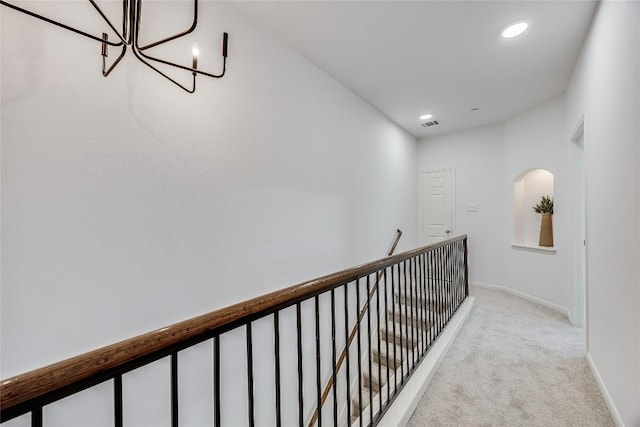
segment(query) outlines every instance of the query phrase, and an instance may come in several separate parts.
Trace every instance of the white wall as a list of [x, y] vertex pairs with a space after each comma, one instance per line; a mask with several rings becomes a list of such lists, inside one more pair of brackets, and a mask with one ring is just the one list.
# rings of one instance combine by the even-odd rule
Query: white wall
[[[507, 213], [503, 209], [504, 194], [503, 177], [503, 130], [501, 125], [494, 125], [466, 131], [457, 132], [420, 140], [418, 146], [418, 171], [448, 167], [455, 167], [455, 205], [454, 234], [468, 234], [470, 281], [502, 285], [504, 281], [502, 267], [502, 247], [509, 238], [504, 225]], [[478, 212], [467, 212], [466, 207], [471, 204], [478, 204]]]
[[640, 133], [639, 129], [640, 117], [640, 2], [611, 2], [601, 3], [567, 91], [567, 135], [571, 135], [584, 115], [584, 147], [586, 174], [587, 270], [588, 302], [588, 350], [612, 404], [621, 421], [627, 426], [640, 426], [640, 274], [638, 261], [640, 257]]
[[[100, 45], [9, 10], [2, 10], [2, 378], [255, 296], [384, 255], [397, 227], [405, 232], [398, 251], [416, 246], [416, 140], [303, 58], [239, 17], [230, 6], [219, 2], [202, 2], [200, 13], [200, 67], [218, 70], [221, 32], [230, 33], [228, 75], [220, 80], [200, 78], [195, 96], [185, 93], [136, 61], [130, 52], [108, 79], [100, 75]], [[79, 21], [86, 11], [74, 2], [27, 2], [32, 9]], [[190, 64], [190, 43], [163, 50], [174, 59]], [[173, 17], [189, 20], [188, 5], [163, 2]], [[154, 23], [152, 7], [148, 22]]]
[[545, 169], [553, 174], [554, 209], [553, 223], [555, 254], [545, 254], [519, 250], [511, 247], [508, 241], [504, 246], [504, 286], [556, 304], [566, 308], [571, 306], [570, 293], [571, 286], [570, 275], [570, 213], [570, 141], [565, 134], [565, 97], [559, 97], [504, 122], [505, 136], [504, 167], [503, 184], [506, 197], [503, 203], [504, 210], [510, 214], [505, 217], [506, 234], [514, 231], [514, 217], [511, 213], [514, 205], [513, 184], [522, 172], [532, 169]]
[[[470, 281], [484, 284], [507, 287], [565, 308], [570, 307], [570, 250], [568, 222], [569, 214], [569, 141], [564, 139], [564, 97], [559, 97], [521, 114], [503, 123], [419, 140], [418, 148], [418, 170], [450, 166], [456, 168], [456, 196], [455, 233], [468, 233], [470, 248]], [[514, 236], [514, 182], [524, 171], [542, 168], [554, 173], [554, 192], [556, 200], [554, 219], [554, 247], [558, 250], [554, 255], [520, 250], [512, 247]], [[478, 203], [479, 212], [466, 212], [466, 205]]]

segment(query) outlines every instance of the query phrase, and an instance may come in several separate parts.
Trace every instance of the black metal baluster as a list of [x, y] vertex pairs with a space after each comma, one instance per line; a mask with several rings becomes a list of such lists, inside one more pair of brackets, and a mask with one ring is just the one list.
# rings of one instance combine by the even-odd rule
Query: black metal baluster
[[172, 427], [178, 427], [179, 423], [179, 418], [178, 406], [179, 402], [178, 389], [178, 356], [177, 352], [173, 352], [175, 353], [171, 353], [170, 359], [171, 373], [171, 423]]
[[469, 297], [469, 282], [468, 261], [468, 241], [466, 237], [465, 236], [464, 243], [464, 267], [465, 275], [464, 273], [465, 287], [465, 295]]
[[360, 305], [360, 278], [356, 280], [356, 304], [358, 316], [357, 321], [357, 348], [358, 364], [357, 362], [358, 370], [358, 390], [359, 426], [362, 427], [363, 425], [363, 416], [362, 393], [362, 369], [361, 362], [362, 358], [361, 351], [361, 322], [359, 321]]
[[[398, 264], [398, 289], [397, 293], [398, 303], [400, 338], [399, 350], [400, 354], [400, 384], [402, 384], [404, 380], [404, 363], [405, 359], [404, 354], [404, 349], [402, 343], [402, 324], [403, 306], [402, 285], [403, 281], [401, 264]], [[397, 348], [398, 345], [396, 341], [395, 319], [394, 318], [393, 339], [394, 344]]]
[[452, 300], [454, 307], [453, 311], [455, 312], [458, 304], [458, 298], [456, 282], [457, 255], [457, 249], [456, 251], [457, 242], [450, 242], [450, 258], [451, 256], [450, 265], [451, 286], [452, 292]]
[[382, 409], [382, 369], [381, 354], [380, 347], [381, 349], [380, 328], [380, 293], [381, 287], [380, 280], [384, 277], [379, 270], [376, 274], [376, 299], [377, 327], [376, 332], [377, 339], [378, 369], [379, 391], [379, 395], [380, 409]]
[[453, 290], [452, 286], [451, 255], [451, 246], [449, 243], [445, 248], [446, 259], [446, 263], [447, 287], [448, 287], [447, 291], [449, 311], [448, 317], [450, 320], [453, 310]]
[[426, 323], [426, 311], [425, 313], [426, 296], [424, 292], [424, 253], [419, 255], [417, 259], [418, 269], [418, 284], [417, 282], [419, 298], [421, 302], [419, 312], [420, 320], [419, 320], [421, 328], [419, 333], [420, 337], [420, 356], [421, 358], [425, 351], [426, 333], [427, 328]]
[[453, 290], [451, 286], [452, 282], [451, 271], [451, 245], [447, 244], [444, 248], [446, 262], [445, 263], [446, 268], [445, 273], [447, 277], [447, 281], [445, 282], [447, 285], [447, 323], [449, 323], [449, 320], [453, 314]]
[[452, 242], [450, 250], [451, 258], [451, 273], [452, 297], [455, 307], [454, 312], [458, 305], [457, 279], [456, 277], [457, 263], [457, 242]]
[[442, 317], [441, 319], [442, 299], [442, 293], [440, 289], [441, 282], [440, 275], [440, 260], [439, 251], [437, 248], [434, 252], [434, 260], [435, 280], [434, 282], [436, 302], [437, 327], [435, 336], [437, 337], [440, 333], [441, 325]]
[[458, 268], [460, 293], [461, 302], [465, 300], [466, 294], [465, 296], [464, 281], [464, 241], [459, 241], [459, 266]]
[[421, 339], [422, 329], [422, 316], [421, 309], [422, 311], [423, 300], [421, 297], [420, 287], [419, 260], [420, 255], [418, 255], [413, 258], [414, 270], [414, 279], [413, 288], [416, 302], [416, 306], [414, 310], [415, 314], [415, 318], [412, 324], [414, 328], [416, 338], [415, 347], [415, 358], [414, 367], [420, 359], [421, 355], [422, 337]]
[[400, 319], [399, 317], [400, 323], [399, 325], [400, 329], [400, 336], [401, 370], [401, 380], [400, 385], [404, 384], [405, 380], [405, 370], [404, 372], [405, 358], [408, 366], [408, 356], [407, 351], [404, 344], [403, 321], [403, 306], [404, 308], [404, 317], [406, 318], [407, 313], [406, 304], [407, 300], [406, 289], [406, 263], [404, 260], [402, 263], [402, 268], [399, 272], [399, 288], [398, 292], [400, 296], [399, 301], [400, 299]]
[[216, 335], [213, 342], [214, 346], [213, 347], [214, 352], [213, 356], [214, 360], [214, 403], [215, 407], [214, 416], [214, 423], [215, 427], [221, 427], [221, 408], [220, 379], [220, 335]]
[[410, 322], [412, 338], [412, 346], [413, 364], [412, 369], [415, 369], [416, 362], [417, 358], [418, 348], [418, 335], [416, 327], [418, 320], [418, 314], [417, 310], [419, 306], [419, 301], [417, 297], [417, 292], [415, 291], [416, 281], [416, 266], [415, 257], [412, 257], [410, 263], [411, 275], [410, 290], [412, 298], [412, 318]]
[[460, 257], [460, 253], [459, 249], [460, 245], [460, 241], [456, 241], [454, 247], [455, 262], [454, 265], [454, 280], [456, 292], [456, 307], [461, 303], [461, 298], [459, 282]]
[[412, 261], [410, 258], [406, 263], [405, 269], [406, 273], [405, 286], [405, 291], [410, 302], [406, 316], [405, 325], [407, 337], [408, 350], [407, 353], [407, 381], [413, 368], [414, 347], [412, 323], [413, 309], [415, 302], [411, 287], [412, 287]]
[[415, 286], [416, 298], [418, 302], [416, 309], [417, 318], [416, 323], [416, 334], [418, 338], [418, 342], [416, 348], [417, 355], [417, 359], [419, 362], [422, 352], [422, 348], [424, 341], [422, 336], [424, 327], [423, 326], [423, 314], [424, 300], [421, 287], [422, 283], [421, 265], [420, 263], [421, 259], [421, 255], [414, 258], [415, 268], [414, 266], [416, 279]]
[[31, 411], [31, 426], [34, 427], [42, 427], [43, 423], [43, 411], [41, 406], [38, 406]]
[[428, 275], [429, 297], [430, 316], [431, 322], [430, 329], [430, 347], [433, 343], [435, 338], [436, 328], [436, 318], [435, 309], [436, 305], [435, 302], [436, 300], [434, 286], [434, 253], [431, 249], [428, 254], [428, 258], [429, 270]]
[[372, 378], [373, 374], [372, 369], [371, 333], [371, 317], [370, 296], [371, 292], [370, 285], [370, 275], [367, 275], [366, 281], [367, 297], [366, 303], [367, 317], [367, 335], [368, 357], [369, 388], [369, 399], [370, 419], [370, 423], [373, 419], [373, 395]]
[[407, 358], [407, 365], [406, 378], [405, 380], [409, 378], [409, 372], [411, 372], [412, 345], [410, 325], [413, 302], [413, 297], [411, 294], [411, 259], [404, 261], [404, 287], [405, 301], [409, 300], [409, 306], [405, 307], [404, 320], [404, 332], [406, 336]]
[[122, 383], [122, 375], [119, 374], [114, 377], [114, 423], [115, 427], [123, 427], [123, 406]]
[[276, 413], [276, 426], [280, 427], [282, 423], [281, 414], [281, 390], [280, 357], [280, 345], [279, 322], [279, 311], [274, 311], [274, 341], [275, 363], [275, 385]]
[[407, 344], [405, 345], [406, 357], [406, 368], [407, 366], [406, 375], [403, 373], [403, 381], [408, 378], [411, 367], [411, 339], [409, 327], [409, 320], [411, 313], [411, 307], [413, 303], [410, 291], [410, 260], [406, 260], [404, 263], [404, 291], [405, 299], [404, 297], [405, 304], [404, 327], [403, 342]]
[[438, 323], [438, 327], [436, 333], [436, 338], [439, 334], [441, 329], [442, 323], [442, 301], [441, 278], [441, 263], [440, 252], [439, 248], [434, 251], [434, 265], [436, 273], [436, 279], [435, 283], [436, 287], [436, 297], [437, 301], [436, 308]]
[[434, 322], [435, 320], [434, 329], [434, 341], [438, 334], [440, 324], [439, 311], [439, 302], [438, 279], [438, 264], [437, 249], [434, 249], [432, 254], [433, 282], [432, 287], [433, 285], [434, 313]]
[[457, 242], [453, 242], [450, 249], [452, 258], [451, 267], [451, 283], [452, 289], [453, 301], [455, 305], [453, 311], [456, 312], [458, 305], [458, 296], [456, 282], [457, 257], [456, 243]]
[[459, 240], [458, 250], [459, 250], [458, 257], [459, 255], [458, 276], [458, 283], [461, 303], [465, 299], [464, 284], [463, 276], [464, 266], [464, 242]]
[[249, 426], [252, 427], [255, 425], [254, 403], [253, 376], [253, 367], [252, 334], [252, 325], [250, 320], [246, 325], [246, 340], [247, 362], [247, 369], [248, 379], [247, 383], [248, 387], [247, 391], [248, 395], [248, 414]]
[[420, 351], [419, 342], [420, 342], [419, 335], [419, 331], [417, 327], [420, 323], [420, 316], [419, 311], [421, 304], [418, 291], [417, 257], [413, 257], [412, 260], [412, 291], [414, 296], [415, 306], [413, 309], [414, 314], [414, 318], [411, 323], [413, 330], [415, 338], [414, 344], [414, 355], [413, 364], [414, 370], [419, 356]]
[[429, 338], [429, 323], [427, 309], [429, 305], [429, 301], [427, 298], [427, 272], [425, 262], [426, 254], [420, 254], [420, 266], [421, 270], [420, 279], [420, 291], [422, 295], [422, 323], [423, 327], [422, 334], [422, 353], [424, 354], [427, 350], [427, 341]]
[[[385, 330], [387, 329], [388, 321], [388, 299], [389, 297], [387, 285], [387, 271], [386, 267], [383, 273], [384, 283], [384, 312], [385, 326]], [[388, 339], [385, 339], [386, 353], [386, 364], [387, 386], [387, 402], [390, 398], [390, 391], [391, 387], [390, 382], [390, 377], [389, 344]], [[377, 335], [380, 336], [380, 331]]]
[[461, 292], [463, 300], [468, 296], [466, 285], [466, 238], [461, 241], [460, 248], [460, 279]]
[[450, 264], [449, 270], [450, 282], [451, 294], [452, 316], [455, 312], [457, 307], [457, 302], [455, 282], [455, 242], [452, 242], [449, 246], [449, 253], [450, 259], [449, 266]]
[[[391, 267], [392, 287], [391, 293], [392, 305], [392, 319], [391, 323], [392, 329], [392, 338], [394, 367], [394, 395], [397, 391], [398, 384], [397, 379], [397, 372], [399, 367], [396, 365], [397, 359], [397, 355], [395, 339], [395, 320], [396, 318], [395, 311], [396, 306], [395, 301], [396, 297], [395, 284], [395, 274], [394, 270], [399, 270], [399, 266], [400, 265], [396, 264]], [[389, 342], [389, 328], [387, 323], [386, 332], [387, 330], [387, 342]]]
[[440, 335], [440, 331], [442, 331], [442, 321], [444, 317], [443, 312], [444, 305], [442, 281], [442, 263], [441, 248], [436, 249], [436, 258], [437, 284], [438, 288], [436, 293], [438, 300], [438, 332], [436, 336]]
[[332, 365], [333, 397], [333, 414], [334, 426], [338, 426], [337, 391], [337, 381], [336, 364], [337, 360], [336, 355], [336, 328], [335, 305], [335, 290], [331, 289], [330, 293], [331, 297], [331, 323], [332, 345]]
[[319, 307], [319, 297], [317, 294], [314, 298], [315, 310], [315, 323], [316, 345], [316, 371], [317, 411], [317, 418], [319, 427], [322, 425], [322, 412], [321, 389], [321, 358], [320, 335]]
[[303, 394], [303, 372], [302, 349], [302, 341], [301, 332], [302, 328], [301, 321], [301, 304], [298, 302], [296, 305], [296, 314], [297, 336], [297, 345], [298, 379], [298, 418], [300, 427], [304, 427], [303, 409], [304, 405]]
[[433, 285], [434, 309], [435, 323], [434, 338], [434, 342], [437, 337], [439, 332], [440, 322], [440, 298], [438, 286], [439, 286], [438, 257], [437, 249], [434, 250], [432, 255], [433, 271]]
[[424, 354], [427, 350], [427, 343], [429, 332], [429, 326], [428, 311], [429, 302], [427, 294], [427, 267], [425, 262], [426, 254], [423, 253], [420, 257], [420, 291], [422, 295], [422, 323], [423, 327], [422, 336], [422, 353]]
[[423, 300], [421, 292], [421, 278], [420, 263], [421, 255], [417, 255], [419, 256], [414, 257], [415, 289], [416, 299], [418, 303], [416, 307], [416, 321], [414, 322], [416, 326], [416, 334], [417, 338], [416, 353], [416, 360], [420, 360], [422, 353], [423, 338], [422, 337], [423, 328], [422, 319], [422, 312], [424, 300]]
[[348, 294], [348, 285], [346, 282], [343, 287], [344, 289], [344, 299], [345, 321], [345, 357], [346, 392], [347, 398], [347, 419], [350, 426], [351, 423], [351, 398], [350, 375], [350, 364], [349, 349], [350, 345], [349, 340], [350, 335], [349, 326]]
[[424, 284], [425, 302], [425, 318], [427, 323], [426, 328], [425, 340], [426, 339], [425, 351], [430, 348], [431, 335], [431, 331], [433, 323], [432, 321], [431, 298], [430, 286], [429, 271], [429, 252], [425, 252], [423, 255]]
[[420, 301], [418, 298], [418, 294], [416, 286], [417, 275], [416, 274], [416, 260], [413, 256], [409, 265], [411, 268], [411, 296], [413, 299], [413, 305], [411, 309], [412, 314], [412, 318], [410, 323], [411, 327], [411, 334], [413, 341], [413, 365], [412, 369], [415, 369], [418, 355], [418, 331], [416, 327], [420, 322], [418, 311], [420, 307]]
[[405, 261], [405, 289], [404, 291], [409, 303], [405, 313], [405, 327], [407, 355], [407, 364], [406, 379], [408, 380], [412, 368], [413, 348], [410, 324], [412, 312], [413, 311], [412, 307], [414, 303], [412, 294], [411, 293], [411, 259]]
[[439, 294], [441, 299], [441, 321], [440, 334], [445, 326], [446, 320], [446, 311], [445, 288], [444, 277], [443, 270], [444, 272], [443, 263], [444, 265], [443, 249], [441, 246], [438, 250], [439, 261], [438, 264], [440, 278], [439, 282], [440, 290]]

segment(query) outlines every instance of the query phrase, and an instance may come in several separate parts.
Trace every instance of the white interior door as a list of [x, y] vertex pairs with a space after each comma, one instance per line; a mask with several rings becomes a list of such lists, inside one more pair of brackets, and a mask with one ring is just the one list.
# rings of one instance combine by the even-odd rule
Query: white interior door
[[453, 182], [454, 180], [453, 169], [441, 169], [443, 170], [426, 171], [421, 173], [421, 228], [422, 240], [424, 244], [429, 244], [449, 238], [453, 235], [452, 223], [453, 211]]

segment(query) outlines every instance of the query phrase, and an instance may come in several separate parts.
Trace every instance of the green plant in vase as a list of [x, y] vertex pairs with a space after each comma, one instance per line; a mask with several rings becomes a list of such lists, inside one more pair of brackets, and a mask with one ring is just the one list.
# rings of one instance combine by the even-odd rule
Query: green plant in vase
[[539, 246], [548, 247], [553, 247], [553, 229], [552, 216], [554, 212], [554, 201], [550, 196], [546, 195], [541, 197], [541, 200], [533, 208], [535, 212], [542, 215], [539, 242]]

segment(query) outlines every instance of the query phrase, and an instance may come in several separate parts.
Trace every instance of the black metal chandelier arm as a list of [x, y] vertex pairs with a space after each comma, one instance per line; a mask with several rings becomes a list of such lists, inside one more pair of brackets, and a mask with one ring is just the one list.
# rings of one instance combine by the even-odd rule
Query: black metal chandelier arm
[[106, 69], [106, 59], [107, 55], [105, 50], [103, 50], [102, 57], [103, 55], [102, 64], [102, 76], [107, 77], [111, 72], [118, 64], [125, 55], [127, 46], [126, 44], [121, 47], [123, 48], [122, 49], [120, 54], [108, 69]]
[[152, 61], [184, 70], [189, 71], [195, 74], [198, 74], [214, 78], [220, 78], [224, 76], [226, 71], [226, 57], [223, 57], [223, 69], [221, 74], [213, 74], [206, 72], [202, 71], [198, 69], [174, 63], [169, 61], [154, 57], [148, 55], [139, 51], [136, 46], [133, 49], [139, 59], [143, 58]]
[[142, 53], [137, 51], [138, 50], [133, 46], [132, 50], [135, 56], [144, 64], [177, 86], [189, 93], [194, 93], [196, 89], [196, 72], [192, 73], [192, 88], [190, 89], [186, 87], [172, 78], [167, 75], [157, 68], [150, 63], [145, 60]]
[[105, 22], [118, 37], [123, 44], [129, 44], [132, 42], [126, 38], [127, 28], [127, 4], [129, 0], [123, 0], [123, 20], [122, 27], [123, 25], [122, 35], [115, 27], [96, 3], [94, 0], [89, 0], [90, 3], [95, 9]]
[[70, 31], [99, 42], [108, 44], [108, 45], [116, 47], [125, 44], [122, 40], [118, 42], [114, 42], [106, 41], [99, 37], [93, 35], [59, 22], [14, 5], [7, 2], [3, 0], [0, 0], [0, 5], [8, 7], [17, 11], [28, 15], [57, 26]]
[[[141, 52], [147, 49], [152, 48], [167, 42], [177, 39], [193, 32], [197, 26], [198, 18], [198, 0], [194, 0], [194, 4], [193, 19], [191, 26], [186, 30], [182, 32], [164, 39], [142, 46], [137, 46], [137, 50]], [[138, 30], [140, 26], [140, 22], [142, 11], [142, 0], [131, 0], [136, 1], [137, 5], [136, 27]]]

